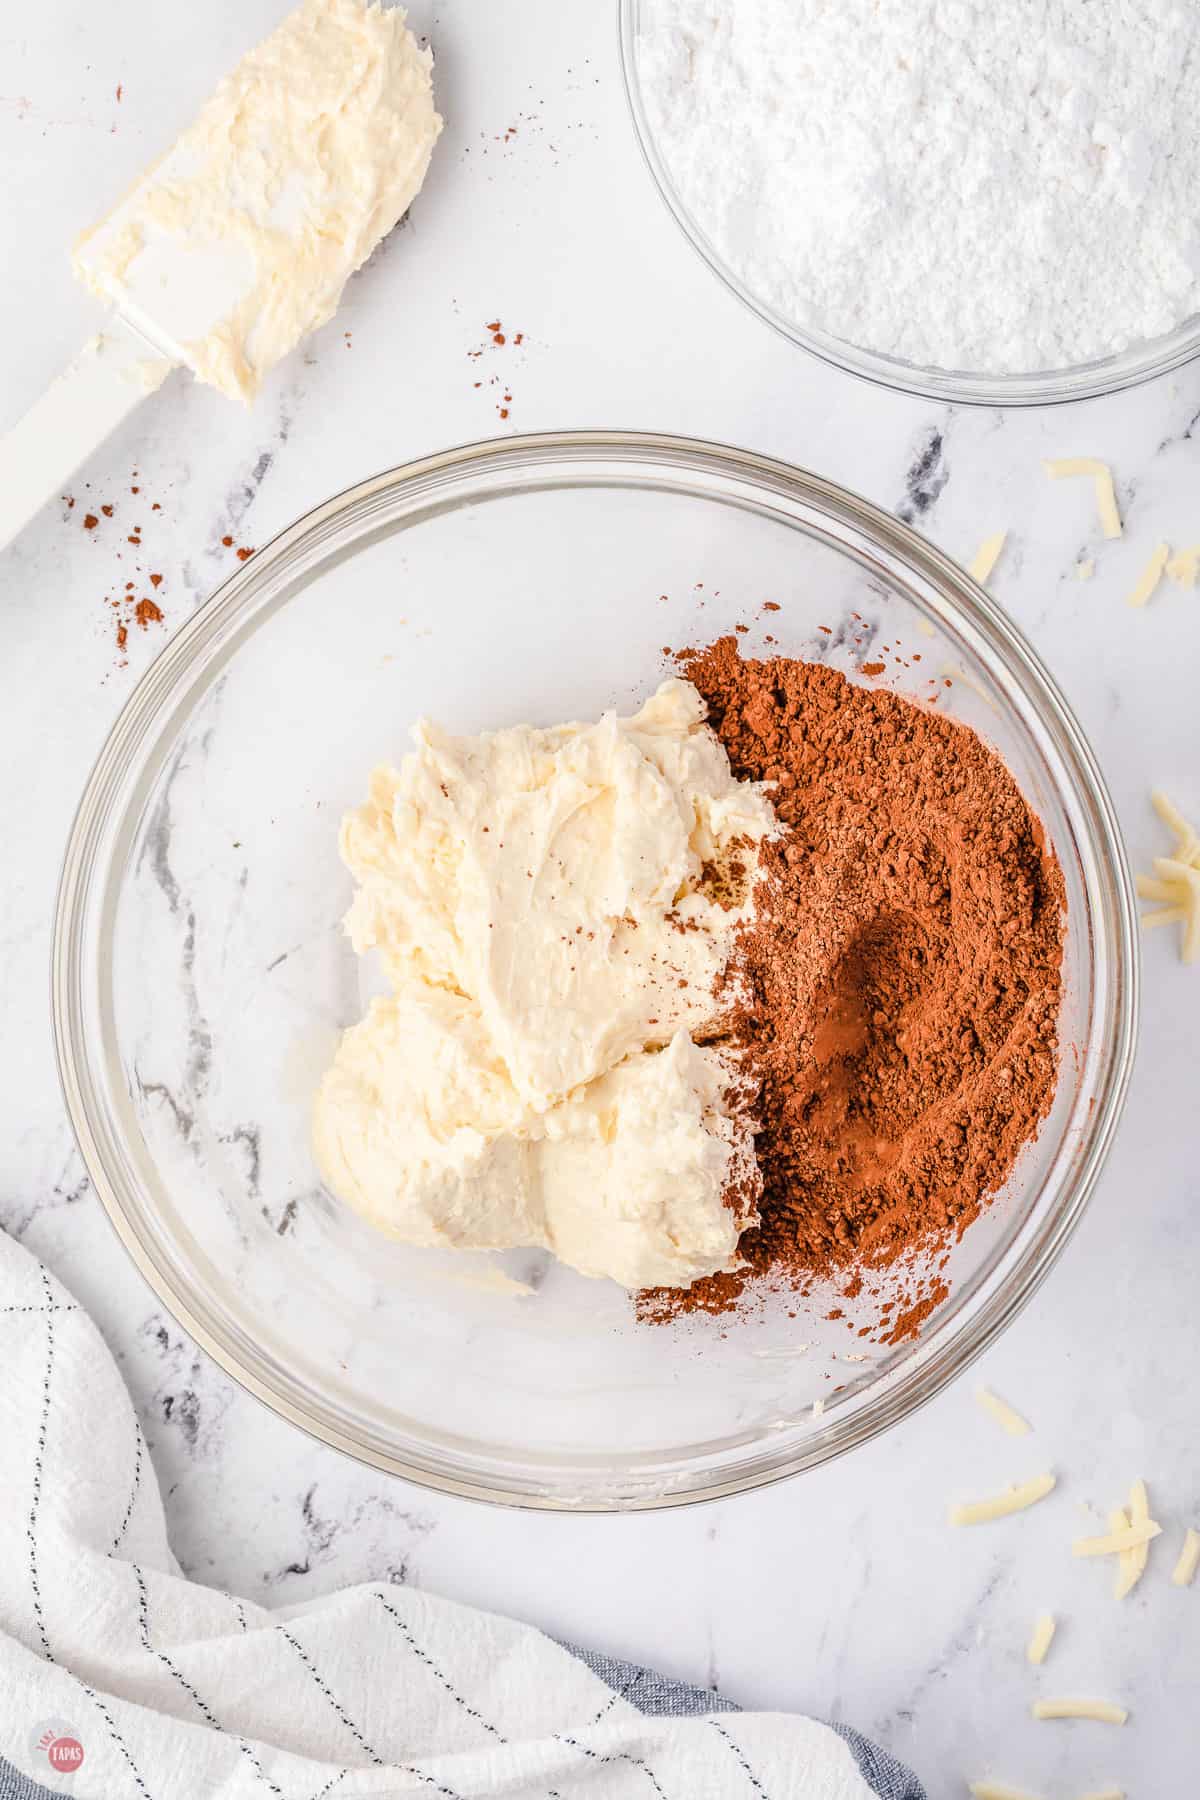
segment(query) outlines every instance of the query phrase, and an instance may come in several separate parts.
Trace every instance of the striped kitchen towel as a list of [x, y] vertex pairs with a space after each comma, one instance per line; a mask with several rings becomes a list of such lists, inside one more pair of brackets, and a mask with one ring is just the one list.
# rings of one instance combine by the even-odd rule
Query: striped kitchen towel
[[801, 1717], [738, 1712], [711, 1694], [678, 1686], [637, 1668], [563, 1648], [534, 1629], [390, 1585], [359, 1587], [310, 1603], [270, 1611], [182, 1578], [169, 1549], [157, 1483], [123, 1382], [96, 1329], [67, 1292], [24, 1249], [0, 1236], [0, 1800], [35, 1800], [51, 1791], [89, 1800], [317, 1800], [425, 1794], [452, 1800], [699, 1800], [922, 1800], [921, 1788], [901, 1767], [859, 1738]]

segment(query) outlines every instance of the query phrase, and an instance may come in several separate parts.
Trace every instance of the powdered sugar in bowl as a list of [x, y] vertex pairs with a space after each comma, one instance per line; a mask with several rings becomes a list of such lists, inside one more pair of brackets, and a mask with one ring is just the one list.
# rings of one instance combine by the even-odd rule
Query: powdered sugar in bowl
[[837, 6], [799, 0], [620, 0], [622, 58], [633, 119], [646, 159], [671, 212], [710, 267], [748, 306], [792, 341], [846, 370], [885, 385], [946, 400], [996, 405], [1059, 402], [1120, 389], [1181, 365], [1200, 350], [1200, 238], [1194, 195], [1200, 178], [1200, 137], [1185, 42], [1198, 34], [1196, 15], [1170, 0], [1132, 0], [1122, 7], [1067, 0], [1050, 25], [1019, 3], [948, 6], [917, 0], [882, 7], [860, 0]]
[[[127, 702], [87, 785], [67, 850], [54, 949], [55, 1029], [65, 1092], [91, 1180], [129, 1250], [166, 1307], [225, 1369], [286, 1418], [367, 1462], [445, 1491], [540, 1508], [646, 1509], [741, 1491], [823, 1462], [889, 1427], [939, 1390], [995, 1338], [1037, 1287], [1078, 1222], [1117, 1128], [1136, 1028], [1136, 907], [1112, 810], [1089, 749], [1057, 689], [1003, 613], [937, 549], [843, 489], [777, 461], [711, 444], [635, 433], [582, 432], [512, 438], [445, 452], [370, 479], [316, 507], [240, 567], [169, 643]], [[704, 642], [742, 625], [749, 654], [768, 647], [919, 698], [930, 666], [952, 663], [967, 676], [941, 699], [996, 747], [1042, 820], [1068, 889], [1061, 1071], [1054, 1108], [1005, 1189], [950, 1250], [949, 1289], [913, 1342], [857, 1336], [856, 1302], [828, 1286], [749, 1316], [638, 1322], [625, 1291], [550, 1263], [544, 1253], [417, 1250], [384, 1238], [320, 1184], [310, 1144], [311, 1100], [341, 1028], [362, 1015], [359, 961], [340, 928], [351, 885], [336, 855], [337, 819], [359, 798], [364, 769], [426, 712], [459, 731], [628, 710], [664, 673], [663, 646]]]

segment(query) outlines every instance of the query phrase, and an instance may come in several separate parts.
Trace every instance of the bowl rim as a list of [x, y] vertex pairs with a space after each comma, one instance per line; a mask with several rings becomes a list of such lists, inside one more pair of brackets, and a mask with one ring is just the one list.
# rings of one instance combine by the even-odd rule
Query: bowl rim
[[[56, 905], [51, 954], [52, 1018], [56, 1060], [67, 1111], [89, 1176], [119, 1238], [159, 1300], [224, 1372], [288, 1422], [357, 1460], [440, 1492], [524, 1509], [591, 1513], [650, 1510], [713, 1500], [756, 1489], [832, 1459], [875, 1437], [930, 1401], [989, 1347], [1039, 1289], [1083, 1215], [1117, 1130], [1132, 1070], [1137, 1038], [1139, 966], [1135, 892], [1113, 805], [1092, 750], [1062, 693], [1022, 633], [969, 574], [917, 531], [839, 484], [773, 457], [711, 441], [654, 432], [598, 429], [523, 434], [469, 442], [398, 465], [347, 487], [286, 525], [218, 586], [160, 651], [118, 713], [88, 777], [68, 835]], [[604, 474], [626, 462], [648, 463], [675, 475], [717, 473], [813, 506], [827, 517], [850, 523], [932, 585], [989, 639], [992, 649], [1020, 670], [1022, 697], [1071, 765], [1076, 793], [1110, 882], [1114, 1029], [1080, 1167], [1071, 1179], [1068, 1205], [1059, 1202], [986, 1295], [974, 1316], [957, 1323], [919, 1366], [897, 1372], [859, 1413], [810, 1433], [785, 1456], [748, 1471], [690, 1476], [686, 1490], [667, 1482], [653, 1493], [589, 1495], [507, 1487], [381, 1450], [297, 1402], [270, 1373], [268, 1356], [256, 1349], [257, 1368], [250, 1367], [205, 1319], [152, 1249], [125, 1208], [100, 1140], [95, 1057], [84, 1026], [84, 987], [94, 877], [109, 873], [95, 861], [108, 824], [129, 810], [121, 780], [151, 719], [160, 719], [194, 660], [257, 595], [283, 557], [324, 534], [343, 514], [388, 491], [427, 492], [465, 475], [546, 468], [583, 459], [597, 466], [591, 485], [635, 485]]]
[[639, 148], [662, 202], [696, 253], [729, 292], [785, 340], [857, 379], [892, 391], [943, 402], [984, 407], [1034, 407], [1066, 404], [1120, 392], [1177, 370], [1200, 355], [1200, 311], [1169, 332], [1108, 355], [1061, 368], [1010, 374], [986, 374], [918, 365], [850, 342], [818, 327], [802, 326], [773, 308], [736, 275], [685, 204], [672, 179], [650, 123], [644, 97], [637, 54], [643, 0], [616, 0], [618, 50], [625, 95]]

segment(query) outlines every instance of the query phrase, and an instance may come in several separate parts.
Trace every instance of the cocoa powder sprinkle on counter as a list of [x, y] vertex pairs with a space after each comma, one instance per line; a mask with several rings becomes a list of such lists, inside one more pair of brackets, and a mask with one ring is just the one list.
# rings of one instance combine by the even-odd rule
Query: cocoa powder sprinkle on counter
[[[165, 578], [161, 572], [150, 575], [143, 572], [139, 557], [130, 555], [125, 544], [139, 550], [143, 544], [143, 526], [139, 521], [117, 541], [122, 547], [112, 549], [116, 566], [111, 572], [101, 599], [106, 614], [106, 629], [111, 629], [117, 653], [116, 667], [127, 667], [130, 630], [136, 624], [144, 631], [152, 624], [164, 624], [164, 613], [157, 603], [148, 599], [140, 603], [135, 597], [137, 588], [148, 582], [156, 589], [162, 586]], [[97, 503], [95, 511], [86, 512], [81, 522], [85, 530], [95, 532], [103, 521], [114, 519], [119, 509], [115, 502]], [[129, 479], [129, 491], [136, 496], [143, 492], [138, 470], [133, 470]], [[161, 502], [154, 502], [151, 511], [162, 512]], [[74, 496], [64, 496], [73, 507]], [[126, 570], [132, 570], [132, 578], [125, 578]]]

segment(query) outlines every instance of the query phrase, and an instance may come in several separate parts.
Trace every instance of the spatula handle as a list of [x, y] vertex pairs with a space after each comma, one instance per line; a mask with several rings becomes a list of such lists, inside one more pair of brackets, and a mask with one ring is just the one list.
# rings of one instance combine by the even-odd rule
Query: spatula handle
[[158, 387], [172, 366], [115, 317], [81, 351], [12, 430], [0, 439], [0, 549], [4, 549], [51, 497], [62, 492], [71, 475], [148, 393]]

